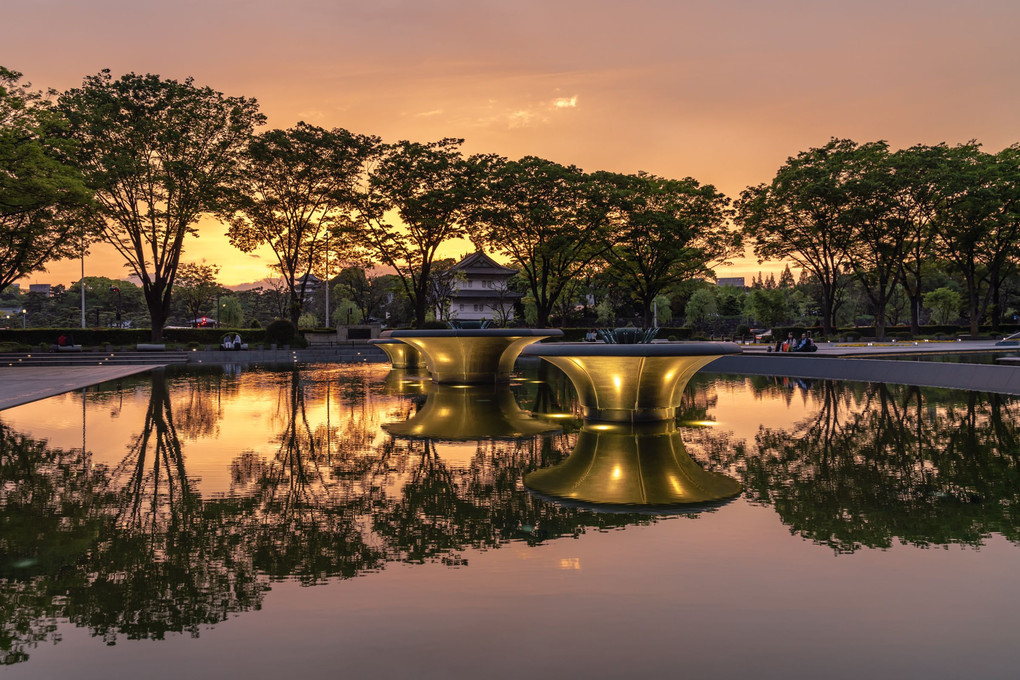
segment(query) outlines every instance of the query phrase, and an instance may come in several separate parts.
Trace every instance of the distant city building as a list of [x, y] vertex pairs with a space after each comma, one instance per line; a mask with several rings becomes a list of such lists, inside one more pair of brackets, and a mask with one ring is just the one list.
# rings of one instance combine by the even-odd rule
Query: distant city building
[[504, 267], [483, 252], [479, 251], [466, 256], [459, 262], [451, 267], [451, 271], [462, 275], [461, 279], [456, 281], [454, 295], [451, 301], [451, 314], [454, 318], [464, 320], [497, 320], [504, 318], [508, 320], [514, 318], [513, 309], [514, 301], [524, 296], [508, 289], [507, 282], [518, 270]]
[[717, 279], [717, 285], [722, 286], [726, 286], [742, 288], [746, 287], [745, 284], [745, 277], [726, 277]]
[[51, 284], [29, 284], [29, 294], [34, 294], [41, 295], [45, 297], [51, 297]]

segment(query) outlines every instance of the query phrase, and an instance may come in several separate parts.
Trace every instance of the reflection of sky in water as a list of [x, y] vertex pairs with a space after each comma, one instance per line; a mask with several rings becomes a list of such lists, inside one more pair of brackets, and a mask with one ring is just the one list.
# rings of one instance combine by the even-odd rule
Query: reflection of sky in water
[[[330, 366], [304, 371], [295, 382], [290, 372], [191, 373], [172, 377], [167, 400], [187, 472], [201, 501], [197, 522], [178, 535], [168, 522], [136, 546], [128, 531], [96, 545], [90, 527], [34, 566], [33, 581], [8, 566], [0, 578], [0, 608], [39, 623], [50, 611], [60, 625], [61, 644], [26, 648], [29, 659], [4, 671], [13, 677], [207, 676], [215, 672], [271, 678], [300, 667], [311, 676], [353, 675], [443, 677], [674, 675], [678, 668], [712, 677], [752, 673], [757, 677], [901, 675], [1012, 677], [1020, 597], [1015, 587], [1020, 489], [1017, 402], [1008, 398], [874, 385], [700, 375], [692, 381], [681, 418], [685, 448], [702, 467], [740, 479], [745, 494], [713, 511], [667, 518], [594, 513], [531, 497], [520, 481], [529, 470], [559, 464], [576, 443], [577, 422], [558, 417], [559, 433], [516, 441], [425, 442], [390, 438], [381, 425], [410, 418], [423, 403], [421, 387], [379, 366]], [[114, 468], [126, 458], [150, 408], [151, 380], [142, 376], [85, 392], [86, 443], [94, 465]], [[169, 584], [167, 599], [154, 599], [157, 615], [175, 599], [185, 615], [208, 594], [222, 611], [197, 627], [197, 639], [170, 626], [161, 642], [131, 642], [122, 626], [125, 602], [148, 602], [140, 591], [106, 598], [77, 573], [103, 576], [103, 569], [120, 569], [119, 581]], [[4, 411], [0, 423], [60, 451], [82, 447], [81, 391]], [[563, 414], [577, 409], [562, 374], [532, 368], [515, 393], [521, 408]], [[173, 543], [194, 546], [181, 573], [153, 569]], [[18, 548], [17, 518], [4, 518], [0, 557]], [[10, 590], [28, 583], [52, 583], [38, 602]], [[105, 624], [119, 644], [109, 648], [96, 638]], [[62, 535], [59, 523], [38, 528], [42, 536]], [[364, 539], [360, 554], [340, 554]], [[236, 594], [221, 603], [223, 587]], [[973, 547], [931, 550], [958, 543]]]

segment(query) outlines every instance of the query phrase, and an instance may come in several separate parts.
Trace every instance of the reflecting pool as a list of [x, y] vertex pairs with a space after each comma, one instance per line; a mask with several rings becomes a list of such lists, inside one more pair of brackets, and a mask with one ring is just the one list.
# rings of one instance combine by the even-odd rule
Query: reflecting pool
[[[1020, 399], [998, 395], [873, 384], [697, 374], [688, 386], [676, 421], [653, 431], [604, 431], [583, 421], [571, 383], [553, 366], [526, 363], [510, 386], [463, 389], [432, 385], [423, 374], [376, 365], [157, 371], [0, 412], [0, 656], [6, 678], [274, 677], [614, 677], [696, 675], [707, 677], [1014, 677], [1020, 624]], [[714, 495], [662, 494], [686, 485]]]

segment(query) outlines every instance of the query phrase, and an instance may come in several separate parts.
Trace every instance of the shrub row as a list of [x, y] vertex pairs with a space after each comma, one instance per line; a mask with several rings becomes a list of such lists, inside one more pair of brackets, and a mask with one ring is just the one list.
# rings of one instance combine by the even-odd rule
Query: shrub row
[[[671, 339], [682, 340], [689, 340], [692, 336], [692, 330], [688, 328], [672, 327], [660, 327], [655, 339], [662, 340]], [[586, 334], [590, 331], [592, 327], [586, 327], [582, 328], [562, 328], [564, 334], [562, 338], [558, 338], [558, 340], [570, 342], [576, 342], [583, 341]]]
[[[44, 344], [56, 344], [60, 334], [73, 338], [75, 344], [86, 346], [100, 346], [108, 344], [118, 346], [127, 346], [150, 342], [151, 332], [147, 329], [63, 328], [34, 328], [30, 329], [0, 329], [0, 342], [10, 342], [33, 346]], [[218, 329], [201, 328], [197, 329], [164, 329], [164, 342], [181, 344], [194, 343], [201, 345], [218, 345], [223, 335], [237, 333], [248, 343], [265, 342], [265, 330], [244, 328], [236, 329]]]
[[[938, 336], [944, 336], [955, 337], [961, 335], [969, 335], [969, 327], [954, 325], [924, 325], [919, 327], [919, 337]], [[799, 338], [801, 333], [807, 332], [817, 339], [824, 335], [820, 326], [781, 326], [772, 329], [773, 341], [787, 337], [788, 332], [794, 332], [794, 337]], [[861, 326], [857, 327], [838, 328], [834, 332], [832, 338], [848, 338], [853, 339], [876, 338], [876, 331], [874, 327]], [[885, 329], [886, 339], [910, 340], [914, 338], [909, 326], [892, 326]], [[1002, 324], [996, 334], [1003, 335], [1011, 334], [1020, 330], [1020, 326], [1013, 324]], [[991, 325], [984, 325], [980, 327], [980, 332], [989, 334], [993, 332]]]

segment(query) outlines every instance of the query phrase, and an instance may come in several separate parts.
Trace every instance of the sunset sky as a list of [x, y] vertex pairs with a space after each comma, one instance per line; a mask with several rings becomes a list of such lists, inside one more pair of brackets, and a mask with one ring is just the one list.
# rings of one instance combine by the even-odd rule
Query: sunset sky
[[[356, 3], [339, 0], [88, 0], [36, 0], [6, 5], [0, 64], [22, 72], [37, 87], [68, 88], [104, 68], [195, 80], [228, 94], [257, 97], [271, 127], [288, 127], [299, 121], [379, 135], [387, 141], [464, 137], [466, 153], [493, 152], [514, 158], [533, 154], [588, 170], [645, 171], [668, 177], [691, 176], [735, 198], [746, 185], [767, 182], [787, 157], [837, 136], [862, 142], [885, 138], [893, 147], [977, 140], [993, 152], [1020, 140], [1020, 40], [1020, 4], [1015, 0], [925, 1], [745, 0], [684, 1], [526, 0], [378, 0]], [[222, 283], [231, 285], [266, 277], [269, 257], [245, 255], [229, 246], [219, 222], [204, 221], [200, 238], [188, 241], [183, 260], [219, 263]], [[85, 261], [87, 275], [125, 276], [117, 254], [100, 247]], [[30, 282], [67, 283], [79, 277], [78, 261], [54, 264]], [[752, 257], [717, 271], [720, 276], [750, 276], [762, 269]], [[453, 244], [451, 255], [466, 253], [468, 244]]]

